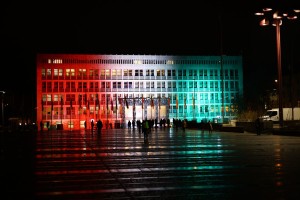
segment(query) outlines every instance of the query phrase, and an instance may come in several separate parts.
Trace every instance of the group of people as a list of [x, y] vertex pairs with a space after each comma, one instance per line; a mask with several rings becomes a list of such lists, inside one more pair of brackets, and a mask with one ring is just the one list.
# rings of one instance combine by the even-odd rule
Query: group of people
[[[102, 129], [103, 125], [102, 121], [99, 119], [96, 124], [98, 134], [100, 134]], [[93, 134], [93, 132], [95, 127], [94, 120], [91, 120], [91, 130]], [[86, 120], [84, 123], [85, 128], [86, 130]]]

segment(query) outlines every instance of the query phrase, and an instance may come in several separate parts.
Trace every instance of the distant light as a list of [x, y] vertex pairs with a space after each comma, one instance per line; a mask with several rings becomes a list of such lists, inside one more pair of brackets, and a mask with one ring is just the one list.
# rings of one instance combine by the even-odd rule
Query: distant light
[[278, 11], [274, 13], [273, 16], [274, 19], [281, 19], [282, 17], [279, 13]]
[[260, 26], [265, 26], [269, 25], [269, 20], [265, 19], [262, 19], [260, 22]]
[[291, 20], [297, 19], [297, 16], [295, 15], [293, 16], [288, 16], [287, 18]]
[[255, 15], [259, 16], [263, 16], [265, 14], [262, 12], [256, 12]]
[[271, 8], [270, 8], [266, 7], [268, 8], [263, 8], [263, 11], [266, 12], [271, 11], [273, 9]]

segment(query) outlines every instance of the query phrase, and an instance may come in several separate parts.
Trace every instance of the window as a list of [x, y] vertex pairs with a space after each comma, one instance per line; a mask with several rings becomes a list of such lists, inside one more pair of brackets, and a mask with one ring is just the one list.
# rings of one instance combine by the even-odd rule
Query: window
[[66, 77], [70, 77], [70, 73], [71, 73], [70, 69], [66, 69]]
[[199, 70], [199, 76], [202, 77], [204, 73], [203, 74], [203, 70]]
[[135, 76], [139, 76], [139, 70], [135, 70]]
[[176, 76], [176, 70], [172, 70], [172, 76]]
[[59, 88], [61, 92], [64, 88], [64, 82], [59, 82]]
[[151, 88], [154, 88], [154, 82], [151, 82]]
[[52, 82], [47, 82], [47, 89], [49, 92], [52, 88]]
[[51, 102], [52, 101], [52, 97], [51, 94], [47, 94], [47, 98], [46, 96], [48, 102]]
[[47, 69], [47, 76], [51, 76], [51, 69]]
[[60, 101], [59, 96], [58, 94], [54, 94], [53, 97], [53, 101], [57, 102]]
[[86, 77], [86, 69], [78, 69], [78, 76], [82, 77]]
[[157, 88], [161, 88], [161, 82], [157, 82]]
[[54, 82], [54, 88], [57, 92], [58, 88], [58, 82]]
[[178, 76], [182, 76], [182, 70], [178, 70]]
[[58, 77], [59, 73], [58, 74], [58, 69], [53, 69], [53, 73], [54, 77]]
[[106, 70], [102, 69], [100, 71], [100, 76], [104, 77], [105, 75], [105, 71]]
[[167, 70], [167, 76], [171, 76], [171, 70]]
[[157, 76], [161, 76], [160, 70], [157, 70]]
[[42, 90], [45, 91], [46, 89], [46, 82], [42, 82]]
[[75, 82], [71, 82], [71, 89], [75, 89], [76, 87], [75, 86]]
[[42, 69], [41, 72], [42, 77], [46, 77], [46, 70], [44, 69]]
[[110, 77], [110, 70], [108, 69], [106, 69], [105, 72], [106, 77]]
[[[98, 69], [90, 69], [89, 72], [89, 76], [91, 77], [98, 76]], [[85, 70], [85, 69], [84, 68], [84, 70]], [[86, 74], [86, 71], [85, 72]]]
[[122, 75], [122, 71], [123, 70], [119, 69], [117, 71], [117, 76], [121, 76]]
[[180, 80], [178, 83], [178, 87], [181, 88], [182, 88], [182, 82]]
[[71, 83], [70, 82], [66, 82], [66, 89], [70, 89], [71, 87]]
[[143, 82], [140, 82], [139, 86], [140, 84], [140, 88], [144, 88], [143, 84], [144, 86]]

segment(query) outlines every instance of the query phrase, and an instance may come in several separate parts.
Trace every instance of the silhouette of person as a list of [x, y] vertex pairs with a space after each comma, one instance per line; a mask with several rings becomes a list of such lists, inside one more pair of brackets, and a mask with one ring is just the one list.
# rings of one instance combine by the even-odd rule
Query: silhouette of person
[[93, 133], [94, 127], [94, 120], [92, 120], [91, 123], [91, 130]]

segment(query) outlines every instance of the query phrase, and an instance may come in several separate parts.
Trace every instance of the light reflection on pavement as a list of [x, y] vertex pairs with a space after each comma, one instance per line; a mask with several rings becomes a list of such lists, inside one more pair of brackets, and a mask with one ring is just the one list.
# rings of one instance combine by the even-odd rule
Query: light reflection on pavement
[[36, 164], [35, 168], [36, 180], [36, 189], [35, 193], [37, 199], [79, 199], [187, 199], [231, 199], [235, 198], [246, 199], [288, 199], [300, 197], [300, 137], [271, 135], [258, 135], [251, 133], [216, 132], [211, 133], [194, 130], [179, 131], [167, 129], [153, 129], [149, 137], [149, 143], [144, 143], [143, 135], [136, 131], [125, 129], [117, 129], [103, 130], [101, 135], [92, 134], [88, 131], [52, 131], [37, 134]]

